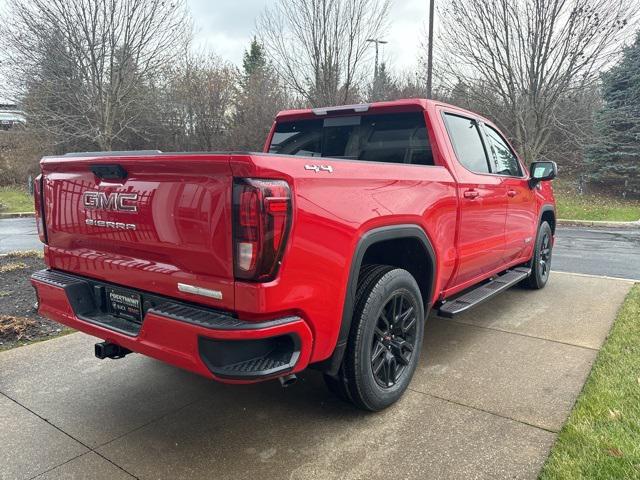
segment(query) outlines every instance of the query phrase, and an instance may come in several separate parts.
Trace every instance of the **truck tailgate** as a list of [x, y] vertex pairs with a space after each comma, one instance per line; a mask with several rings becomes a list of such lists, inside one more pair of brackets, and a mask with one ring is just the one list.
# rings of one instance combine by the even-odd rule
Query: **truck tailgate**
[[231, 201], [232, 179], [229, 154], [186, 154], [182, 155], [156, 154], [146, 155], [83, 157], [49, 157], [42, 160], [44, 210], [50, 267], [142, 290], [226, 309], [234, 308]]

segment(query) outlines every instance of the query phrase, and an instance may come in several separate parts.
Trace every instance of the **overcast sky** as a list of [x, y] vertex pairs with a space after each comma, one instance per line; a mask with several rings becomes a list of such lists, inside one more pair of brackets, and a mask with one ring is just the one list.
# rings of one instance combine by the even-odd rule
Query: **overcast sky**
[[[241, 61], [243, 52], [255, 31], [255, 19], [272, 0], [187, 0], [191, 10], [197, 31], [196, 40], [199, 45], [209, 47], [219, 54], [223, 58], [239, 65]], [[394, 0], [390, 12], [390, 28], [385, 38], [390, 43], [384, 47], [385, 60], [396, 71], [411, 69], [416, 63], [421, 38], [428, 15], [428, 0]]]
[[[255, 31], [255, 22], [257, 17], [273, 0], [186, 0], [191, 11], [196, 30], [196, 46], [212, 50], [224, 59], [234, 63], [239, 66], [241, 62], [244, 50], [248, 45]], [[428, 0], [392, 0], [389, 20], [390, 28], [384, 37], [390, 44], [383, 46], [383, 58], [391, 68], [398, 73], [412, 69], [416, 65], [422, 36], [428, 15]], [[10, 0], [0, 0], [0, 10], [7, 5]]]

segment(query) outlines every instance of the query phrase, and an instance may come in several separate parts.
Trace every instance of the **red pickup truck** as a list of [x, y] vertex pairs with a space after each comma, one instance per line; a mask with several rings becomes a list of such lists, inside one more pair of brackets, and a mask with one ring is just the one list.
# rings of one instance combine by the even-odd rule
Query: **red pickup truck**
[[556, 219], [551, 180], [558, 170], [553, 162], [536, 162], [528, 169], [492, 122], [468, 111], [438, 102], [418, 99], [283, 112], [277, 116], [262, 153], [163, 153], [155, 151], [70, 154], [43, 158], [36, 188], [37, 222], [48, 268], [31, 276], [42, 315], [104, 340], [94, 348], [98, 358], [120, 358], [134, 351], [223, 382], [244, 383], [279, 378], [285, 386], [295, 380], [295, 374], [311, 365], [322, 371], [331, 390], [365, 410], [380, 410], [397, 400], [407, 388], [419, 360], [425, 321], [431, 309], [449, 318], [518, 283], [541, 289], [548, 280]]

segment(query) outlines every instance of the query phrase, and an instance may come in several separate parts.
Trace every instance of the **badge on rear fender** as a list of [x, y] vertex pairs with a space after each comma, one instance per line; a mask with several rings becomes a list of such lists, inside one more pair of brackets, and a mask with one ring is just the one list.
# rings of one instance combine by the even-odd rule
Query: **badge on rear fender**
[[330, 165], [305, 165], [305, 170], [311, 170], [317, 172], [315, 173], [324, 172], [333, 173], [333, 167]]

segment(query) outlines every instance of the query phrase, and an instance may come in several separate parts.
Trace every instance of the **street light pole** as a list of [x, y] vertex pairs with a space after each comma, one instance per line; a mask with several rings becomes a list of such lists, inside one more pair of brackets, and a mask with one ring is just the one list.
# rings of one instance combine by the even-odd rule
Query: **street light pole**
[[374, 43], [375, 45], [375, 63], [374, 78], [376, 78], [377, 80], [379, 68], [379, 45], [382, 44], [386, 44], [389, 42], [379, 39], [367, 39], [367, 42]]
[[433, 34], [434, 12], [434, 0], [430, 0], [429, 11], [428, 43], [427, 70], [427, 90], [426, 94], [428, 99], [432, 99], [432, 80], [433, 58]]

